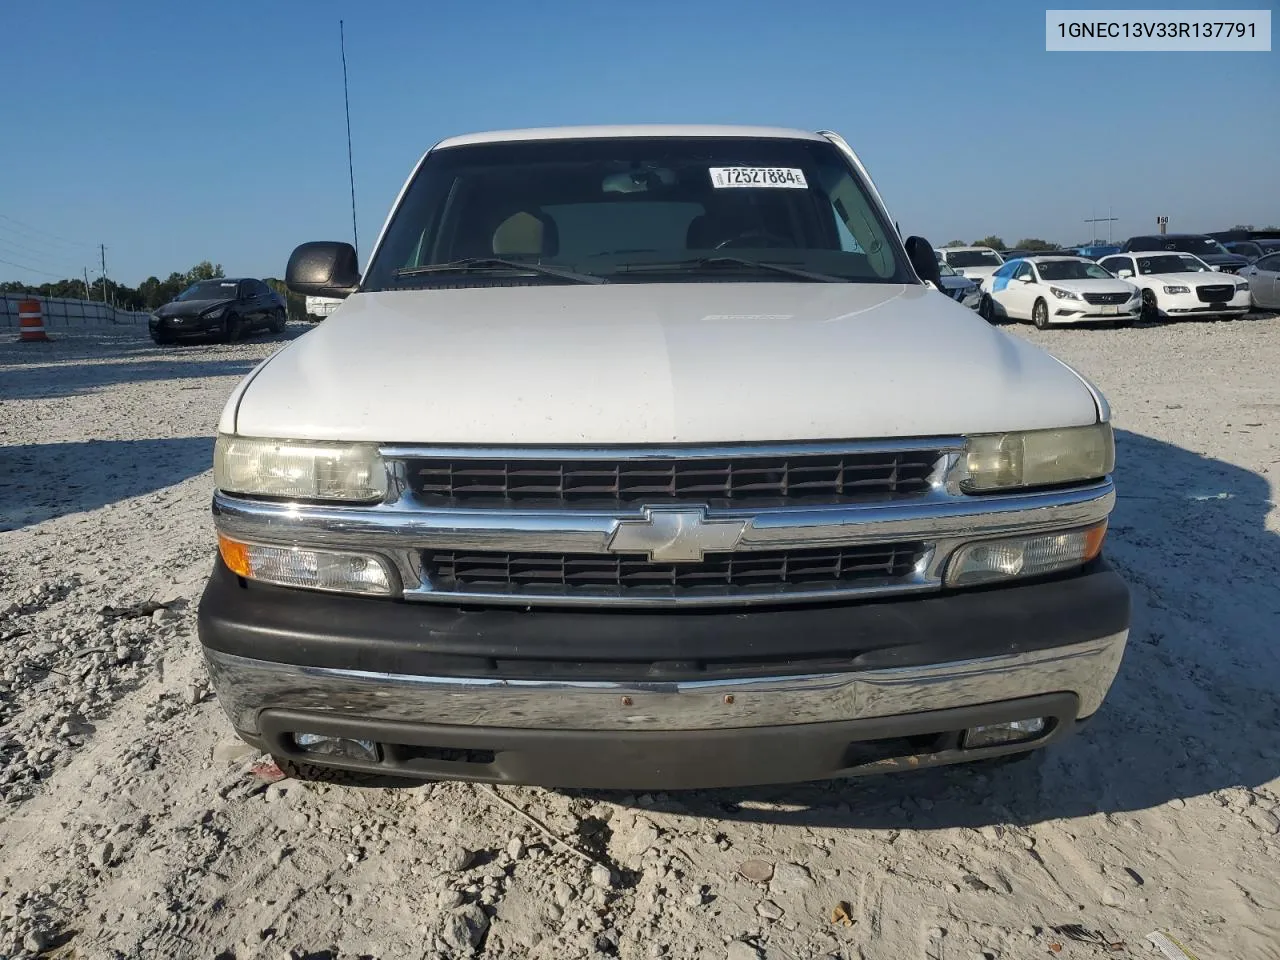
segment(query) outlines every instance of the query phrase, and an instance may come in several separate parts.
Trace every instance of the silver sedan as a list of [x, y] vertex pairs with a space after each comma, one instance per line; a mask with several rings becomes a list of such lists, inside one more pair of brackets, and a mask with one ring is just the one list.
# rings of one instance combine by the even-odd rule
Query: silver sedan
[[1258, 308], [1280, 309], [1280, 253], [1274, 253], [1263, 257], [1239, 271], [1239, 277], [1248, 281], [1253, 305]]

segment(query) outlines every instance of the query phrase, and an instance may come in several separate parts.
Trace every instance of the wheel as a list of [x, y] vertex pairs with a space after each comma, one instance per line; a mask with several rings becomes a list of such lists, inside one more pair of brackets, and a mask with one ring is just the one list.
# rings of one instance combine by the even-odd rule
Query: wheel
[[981, 297], [978, 309], [979, 316], [988, 322], [994, 324], [996, 321], [994, 310], [994, 303], [989, 295], [983, 294]]
[[1157, 298], [1153, 291], [1149, 290], [1143, 290], [1142, 297], [1142, 303], [1140, 313], [1140, 318], [1146, 322], [1154, 323], [1159, 321], [1159, 311]]
[[1046, 330], [1049, 326], [1049, 318], [1046, 301], [1038, 298], [1033, 307], [1032, 318], [1035, 327], [1040, 330]]
[[243, 326], [239, 318], [228, 316], [224, 316], [220, 328], [220, 334], [219, 339], [224, 343], [232, 343], [240, 339], [243, 333]]
[[377, 788], [403, 788], [418, 787], [430, 781], [417, 779], [398, 777], [361, 771], [353, 771], [312, 764], [273, 755], [273, 759], [279, 769], [288, 777], [300, 781], [347, 786]]
[[269, 324], [269, 330], [274, 334], [279, 334], [285, 332], [287, 318], [284, 310], [278, 309], [272, 314]]
[[169, 337], [159, 334], [152, 334], [151, 338], [156, 345], [161, 346], [172, 344], [173, 340]]

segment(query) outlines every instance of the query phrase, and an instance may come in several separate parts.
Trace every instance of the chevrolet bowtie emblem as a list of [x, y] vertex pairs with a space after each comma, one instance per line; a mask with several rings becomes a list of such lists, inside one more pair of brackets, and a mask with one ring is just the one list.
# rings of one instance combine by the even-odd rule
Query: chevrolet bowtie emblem
[[658, 508], [645, 508], [645, 519], [620, 520], [608, 544], [608, 549], [615, 553], [644, 553], [651, 562], [700, 562], [706, 553], [731, 551], [737, 546], [748, 524], [747, 519], [707, 519], [705, 508], [678, 509]]

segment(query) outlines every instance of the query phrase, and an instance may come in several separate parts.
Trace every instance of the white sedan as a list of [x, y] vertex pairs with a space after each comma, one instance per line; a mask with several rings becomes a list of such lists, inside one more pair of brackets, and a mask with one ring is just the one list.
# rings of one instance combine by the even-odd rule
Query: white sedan
[[1127, 253], [1103, 258], [1099, 264], [1116, 275], [1137, 285], [1142, 289], [1144, 318], [1149, 320], [1197, 317], [1240, 317], [1251, 310], [1250, 286], [1247, 279], [1219, 272], [1192, 254], [1173, 251]]
[[981, 284], [983, 293], [979, 313], [990, 322], [1000, 318], [1032, 321], [1038, 329], [1044, 329], [1052, 325], [1102, 322], [1120, 325], [1133, 321], [1140, 314], [1141, 292], [1134, 284], [1118, 279], [1098, 264], [1084, 258], [1057, 256], [1037, 256], [1009, 261]]

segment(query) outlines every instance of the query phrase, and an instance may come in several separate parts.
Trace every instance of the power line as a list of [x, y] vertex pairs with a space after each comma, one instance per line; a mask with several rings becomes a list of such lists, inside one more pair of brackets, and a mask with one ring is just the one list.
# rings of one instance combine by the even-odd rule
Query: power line
[[3, 232], [14, 229], [0, 223], [0, 240], [11, 246], [18, 246], [28, 259], [35, 257], [40, 257], [48, 259], [69, 258], [80, 259], [84, 252], [66, 247], [57, 247], [42, 239]]
[[4, 214], [0, 213], [0, 218], [15, 224], [22, 228], [47, 237], [57, 241], [75, 246], [93, 248], [95, 244], [71, 240], [43, 229], [24, 222]]
[[59, 274], [51, 273], [1, 258], [0, 262], [30, 272], [57, 279], [67, 279]]
[[46, 252], [30, 248], [24, 245], [15, 243], [0, 235], [0, 252], [6, 252], [13, 255], [23, 256], [25, 260], [31, 260], [43, 266], [53, 265], [57, 268], [65, 268], [71, 265], [72, 261], [68, 255], [51, 255]]

